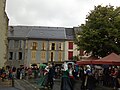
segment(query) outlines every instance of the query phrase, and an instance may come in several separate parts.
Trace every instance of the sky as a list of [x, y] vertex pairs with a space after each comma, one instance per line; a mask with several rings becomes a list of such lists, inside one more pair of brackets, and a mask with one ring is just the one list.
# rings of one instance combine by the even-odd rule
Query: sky
[[15, 25], [34, 26], [43, 26], [60, 27], [73, 27], [80, 26], [80, 25], [85, 23], [86, 14], [87, 15], [88, 15], [90, 11], [90, 10], [94, 10], [94, 6], [101, 5], [103, 6], [110, 5], [117, 7], [115, 6], [120, 6], [120, 0], [6, 0], [6, 12], [8, 16], [9, 20], [9, 25]]

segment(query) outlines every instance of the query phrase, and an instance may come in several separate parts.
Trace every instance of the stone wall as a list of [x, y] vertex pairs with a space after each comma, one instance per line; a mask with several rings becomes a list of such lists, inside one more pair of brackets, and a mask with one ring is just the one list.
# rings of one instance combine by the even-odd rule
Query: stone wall
[[5, 11], [6, 0], [0, 0], [0, 67], [3, 67], [5, 63], [7, 60], [7, 37], [8, 23], [8, 18]]

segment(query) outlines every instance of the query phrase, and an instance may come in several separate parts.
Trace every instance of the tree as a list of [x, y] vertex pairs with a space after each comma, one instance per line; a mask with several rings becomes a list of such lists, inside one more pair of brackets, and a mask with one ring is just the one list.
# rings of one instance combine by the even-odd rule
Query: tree
[[79, 57], [78, 56], [74, 56], [71, 58], [75, 61], [78, 61], [79, 59]]
[[110, 5], [109, 6], [105, 6], [97, 5], [99, 6], [95, 6], [94, 10], [92, 10], [86, 18], [86, 23], [81, 25], [80, 27], [82, 30], [82, 31], [77, 33], [77, 38], [76, 36], [75, 42], [78, 46], [80, 50], [81, 49], [85, 50], [89, 53], [90, 52], [92, 52], [92, 55], [95, 56], [99, 57], [103, 57], [113, 52], [119, 54], [120, 54], [120, 7], [118, 7], [114, 8], [114, 7]]

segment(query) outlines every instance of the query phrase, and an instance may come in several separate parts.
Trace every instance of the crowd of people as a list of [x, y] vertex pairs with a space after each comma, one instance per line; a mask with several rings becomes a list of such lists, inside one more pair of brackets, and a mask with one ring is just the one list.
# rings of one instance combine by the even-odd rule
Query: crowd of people
[[[70, 63], [66, 63], [66, 62], [62, 65], [56, 65], [52, 63], [53, 64], [44, 65], [37, 67], [39, 66], [33, 66], [29, 68], [27, 67], [21, 66], [20, 68], [12, 67], [7, 66], [7, 67], [0, 68], [0, 76], [2, 81], [4, 81], [6, 79], [24, 79], [29, 80], [27, 79], [32, 79], [36, 80], [37, 78], [43, 78], [41, 82], [42, 82], [41, 85], [42, 86], [52, 89], [54, 84], [54, 79], [61, 79], [61, 90], [73, 90], [74, 88], [75, 80], [80, 80], [81, 82], [81, 90], [94, 90], [97, 85], [109, 86], [110, 87], [116, 90], [116, 89], [120, 88], [120, 67], [118, 66], [107, 66], [107, 67], [88, 65], [80, 66], [76, 64]], [[39, 80], [41, 80], [41, 79], [37, 79]]]
[[5, 79], [12, 79], [15, 74], [16, 70], [16, 69], [17, 68], [13, 67], [14, 68], [6, 67], [7, 68], [4, 67], [0, 68], [0, 78], [3, 82]]
[[63, 67], [67, 69], [64, 69], [64, 74], [62, 78], [61, 90], [73, 90], [74, 86], [74, 80], [78, 79], [82, 82], [81, 86], [81, 90], [95, 90], [96, 86], [101, 85], [99, 86], [104, 86], [114, 88], [112, 89], [116, 90], [120, 89], [120, 67], [118, 66], [111, 66], [107, 65], [101, 66], [93, 65], [89, 65], [79, 66], [79, 69], [78, 67], [76, 71], [76, 67], [74, 64], [74, 67], [70, 64], [67, 65], [63, 65], [65, 66]]
[[94, 90], [94, 89], [96, 86], [98, 84], [102, 86], [110, 87], [114, 89], [114, 90], [118, 90], [116, 89], [120, 88], [120, 68], [116, 66], [108, 66], [104, 68], [101, 67], [101, 68], [90, 67], [88, 64], [85, 68], [81, 67], [81, 71], [83, 72], [83, 75], [80, 76], [84, 76], [80, 78], [84, 79], [81, 81], [83, 81], [81, 89], [82, 88], [88, 88], [88, 90]]

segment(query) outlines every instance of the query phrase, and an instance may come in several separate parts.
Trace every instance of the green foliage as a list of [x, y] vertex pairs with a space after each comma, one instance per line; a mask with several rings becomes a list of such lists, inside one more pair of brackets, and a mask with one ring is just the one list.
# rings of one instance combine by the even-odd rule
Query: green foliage
[[112, 6], [111, 5], [103, 7], [104, 6], [99, 5], [98, 6], [93, 9], [95, 10], [92, 10], [86, 18], [86, 23], [81, 25], [80, 27], [83, 31], [78, 33], [79, 38], [78, 36], [75, 40], [75, 42], [79, 47], [79, 49], [83, 49], [87, 51], [88, 52], [92, 52], [93, 56], [96, 56], [103, 57], [109, 54], [110, 53], [114, 52], [118, 54], [120, 54], [120, 7], [115, 8]]
[[74, 61], [75, 61], [79, 60], [78, 56], [74, 56], [72, 57]]

